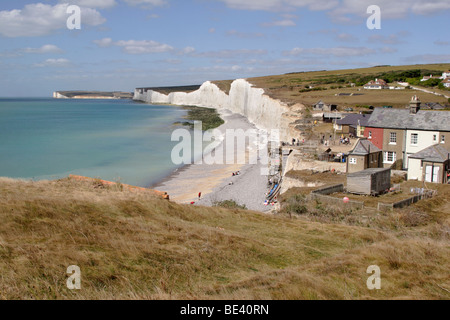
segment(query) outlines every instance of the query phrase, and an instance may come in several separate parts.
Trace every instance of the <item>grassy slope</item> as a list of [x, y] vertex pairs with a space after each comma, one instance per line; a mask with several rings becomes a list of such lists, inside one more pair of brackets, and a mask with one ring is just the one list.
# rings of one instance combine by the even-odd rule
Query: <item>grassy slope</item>
[[[424, 103], [431, 102], [437, 102], [443, 104], [448, 103], [447, 99], [433, 95], [413, 90], [364, 90], [358, 91], [358, 88], [330, 89], [330, 86], [345, 85], [348, 83], [338, 83], [323, 85], [313, 83], [333, 78], [347, 78], [371, 76], [375, 77], [382, 73], [393, 71], [401, 71], [418, 69], [425, 70], [434, 70], [442, 72], [450, 69], [450, 64], [445, 64], [410, 65], [402, 66], [390, 66], [356, 69], [324, 71], [295, 73], [252, 78], [247, 79], [257, 87], [265, 89], [266, 93], [275, 99], [279, 99], [289, 104], [300, 103], [310, 105], [315, 103], [322, 99], [327, 103], [332, 104], [337, 104], [342, 107], [354, 107], [357, 105], [371, 105], [376, 106], [391, 105], [395, 107], [402, 107], [408, 104], [412, 95], [418, 94]], [[329, 89], [324, 91], [314, 91], [301, 93], [298, 91], [311, 84], [317, 87], [328, 87]], [[228, 89], [230, 81], [215, 81], [215, 83], [224, 90]], [[334, 96], [338, 93], [362, 93], [365, 95], [352, 97], [344, 96]], [[450, 95], [449, 91], [446, 95]]]
[[[449, 298], [450, 280], [447, 273], [450, 260], [448, 224], [441, 225], [447, 232], [432, 232], [408, 228], [388, 229], [315, 222], [278, 216], [269, 216], [248, 211], [178, 205], [146, 194], [122, 192], [113, 188], [97, 189], [91, 183], [66, 180], [55, 182], [23, 182], [0, 178], [0, 299], [106, 299], [113, 298], [148, 299], [178, 299], [183, 298], [220, 299], [312, 299]], [[367, 267], [373, 264], [380, 265], [382, 272], [382, 290], [374, 292], [366, 289]], [[82, 290], [74, 292], [66, 288], [66, 270], [69, 265], [78, 265], [82, 271]]]

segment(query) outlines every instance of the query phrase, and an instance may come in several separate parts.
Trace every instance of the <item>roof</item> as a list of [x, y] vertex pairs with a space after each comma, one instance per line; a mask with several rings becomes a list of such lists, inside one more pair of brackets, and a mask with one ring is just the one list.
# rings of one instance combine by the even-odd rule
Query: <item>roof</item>
[[444, 111], [428, 111], [420, 110], [415, 114], [410, 114], [409, 109], [394, 109], [376, 108], [372, 114], [368, 122], [367, 127], [412, 130], [446, 131], [450, 131], [450, 112]]
[[365, 139], [359, 139], [359, 140], [352, 151], [350, 151], [349, 155], [366, 155], [381, 152], [382, 150], [377, 147], [371, 142]]
[[369, 169], [368, 169], [352, 173], [348, 174], [347, 177], [354, 177], [369, 176], [379, 173], [389, 171], [392, 169], [388, 168], [371, 168]]
[[342, 115], [341, 113], [337, 113], [333, 112], [331, 113], [324, 113], [323, 116], [324, 118], [341, 119], [342, 119]]
[[438, 144], [436, 144], [414, 154], [409, 156], [409, 158], [418, 159], [429, 162], [435, 162], [442, 163], [448, 160], [450, 156], [450, 151]]
[[386, 86], [387, 85], [386, 81], [382, 79], [374, 79], [376, 80], [371, 80], [370, 82], [365, 85], [368, 86], [375, 85], [379, 85]]
[[425, 106], [428, 107], [433, 110], [440, 110], [445, 109], [445, 106], [440, 105], [442, 104], [436, 103], [425, 103]]
[[340, 125], [358, 125], [358, 121], [361, 126], [366, 126], [369, 119], [370, 119], [370, 115], [362, 114], [347, 114], [349, 115], [345, 115], [343, 119], [337, 121], [337, 124]]

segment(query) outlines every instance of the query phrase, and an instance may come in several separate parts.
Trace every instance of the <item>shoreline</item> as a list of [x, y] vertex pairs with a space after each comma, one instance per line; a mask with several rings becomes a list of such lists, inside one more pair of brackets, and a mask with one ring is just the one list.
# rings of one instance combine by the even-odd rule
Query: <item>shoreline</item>
[[[264, 206], [265, 195], [268, 190], [267, 185], [267, 176], [261, 175], [261, 170], [268, 165], [256, 164], [248, 164], [247, 160], [245, 164], [213, 164], [199, 163], [187, 164], [177, 169], [157, 183], [152, 184], [150, 188], [167, 192], [170, 196], [171, 201], [184, 204], [191, 204], [193, 201], [195, 205], [213, 206], [217, 202], [228, 200], [234, 200], [240, 205], [244, 205], [250, 210], [266, 212], [272, 208]], [[217, 128], [225, 137], [226, 130], [233, 129], [242, 129], [245, 131], [249, 129], [256, 129], [255, 125], [249, 122], [247, 118], [243, 116], [232, 112], [228, 110], [220, 110], [219, 113], [225, 123]], [[245, 155], [248, 160], [248, 147], [250, 146], [246, 145]], [[226, 142], [225, 138], [218, 147], [223, 147]], [[201, 200], [197, 199], [200, 191], [202, 195]], [[240, 175], [234, 176], [232, 175], [239, 171]], [[242, 150], [234, 150], [241, 153], [242, 156]]]

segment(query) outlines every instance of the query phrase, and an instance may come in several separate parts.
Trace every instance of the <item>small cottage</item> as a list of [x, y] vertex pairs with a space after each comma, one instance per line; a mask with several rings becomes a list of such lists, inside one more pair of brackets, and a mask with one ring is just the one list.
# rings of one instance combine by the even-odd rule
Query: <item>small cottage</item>
[[314, 111], [331, 112], [337, 110], [337, 105], [330, 105], [325, 103], [321, 100], [312, 106]]
[[425, 149], [415, 154], [409, 156], [408, 161], [409, 161], [408, 170], [408, 180], [415, 180], [433, 183], [441, 183], [445, 184], [449, 183], [450, 165], [450, 151], [443, 146], [438, 144], [436, 144]]
[[370, 168], [379, 168], [383, 167], [383, 154], [382, 150], [377, 147], [372, 143], [366, 139], [359, 139], [356, 144], [353, 150], [349, 152], [347, 166], [347, 173], [352, 173], [364, 170]]
[[347, 192], [355, 194], [368, 195], [377, 195], [382, 194], [386, 192], [390, 189], [391, 185], [391, 169], [376, 168], [369, 169], [353, 173], [347, 175]]

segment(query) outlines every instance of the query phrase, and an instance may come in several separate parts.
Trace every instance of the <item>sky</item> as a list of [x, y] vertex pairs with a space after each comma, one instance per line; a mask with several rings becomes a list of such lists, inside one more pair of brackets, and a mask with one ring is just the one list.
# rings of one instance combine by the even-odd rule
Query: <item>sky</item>
[[[74, 90], [131, 91], [138, 87], [192, 85], [211, 80], [225, 80], [306, 71], [357, 68], [381, 65], [396, 65], [450, 62], [450, 0], [137, 0], [1, 0], [0, 5], [0, 97], [50, 97], [53, 91]], [[379, 6], [381, 14], [381, 29], [368, 29], [367, 22], [373, 13], [366, 11], [371, 4]], [[73, 14], [66, 9], [73, 4], [81, 8], [80, 29], [68, 29], [67, 24]]]

